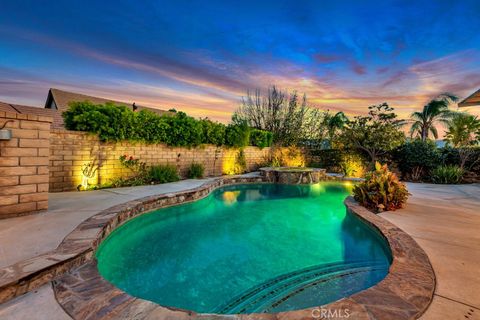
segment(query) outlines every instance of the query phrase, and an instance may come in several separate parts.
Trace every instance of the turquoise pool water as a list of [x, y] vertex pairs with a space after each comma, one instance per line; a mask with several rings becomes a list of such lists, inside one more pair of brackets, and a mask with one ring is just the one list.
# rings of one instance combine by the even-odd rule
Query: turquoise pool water
[[386, 276], [391, 261], [390, 252], [384, 240], [356, 217], [347, 213], [343, 201], [351, 190], [351, 185], [337, 182], [303, 186], [263, 184], [229, 186], [218, 189], [202, 200], [172, 207], [161, 209], [134, 219], [115, 230], [100, 246], [96, 254], [99, 272], [109, 281], [131, 295], [156, 302], [162, 305], [209, 313], [221, 313], [225, 314], [286, 311], [316, 306], [337, 300], [374, 285]]

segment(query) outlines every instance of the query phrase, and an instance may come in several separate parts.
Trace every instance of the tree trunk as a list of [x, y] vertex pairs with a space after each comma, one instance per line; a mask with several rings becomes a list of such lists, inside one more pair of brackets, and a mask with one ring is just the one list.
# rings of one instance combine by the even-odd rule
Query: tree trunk
[[424, 127], [422, 127], [422, 135], [421, 137], [423, 142], [425, 142], [427, 139], [427, 135], [428, 129]]

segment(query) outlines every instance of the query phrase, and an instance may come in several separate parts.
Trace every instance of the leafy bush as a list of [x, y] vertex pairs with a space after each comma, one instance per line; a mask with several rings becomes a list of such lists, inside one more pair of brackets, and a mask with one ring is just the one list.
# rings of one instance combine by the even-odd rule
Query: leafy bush
[[223, 173], [228, 175], [239, 174], [246, 172], [247, 167], [247, 163], [245, 155], [243, 150], [241, 149], [237, 151], [232, 149], [227, 151], [227, 157], [226, 161], [223, 162], [222, 167], [222, 171]]
[[114, 178], [108, 183], [102, 185], [98, 187], [98, 189], [109, 188], [127, 187], [132, 186], [139, 186], [144, 185], [149, 183], [147, 177], [145, 176], [134, 176], [132, 177], [122, 177]]
[[167, 139], [165, 143], [172, 146], [197, 146], [201, 144], [204, 140], [203, 139], [202, 124], [198, 121], [182, 112], [178, 112], [173, 116], [164, 116], [164, 121], [168, 124], [169, 128]]
[[368, 162], [364, 156], [354, 150], [326, 149], [312, 149], [314, 150], [309, 150], [311, 163], [308, 165], [315, 167], [327, 169], [327, 172], [338, 173], [344, 174], [345, 176], [352, 177], [364, 177], [367, 169]]
[[464, 174], [464, 170], [458, 166], [452, 165], [443, 165], [445, 166], [440, 166], [432, 170], [432, 182], [439, 184], [458, 184], [461, 180]]
[[282, 147], [276, 148], [272, 151], [272, 155], [271, 166], [276, 167], [282, 166], [291, 167], [304, 167], [306, 162], [305, 157], [303, 150], [294, 146], [289, 147]]
[[[169, 133], [171, 129], [169, 124], [165, 120], [167, 116], [160, 116], [150, 111], [146, 110], [141, 110], [141, 111], [133, 113], [133, 119], [131, 124], [132, 128], [132, 135], [126, 137], [122, 139], [113, 138], [113, 140], [121, 140], [140, 141], [144, 141], [148, 143], [169, 142]], [[104, 140], [110, 140], [109, 138]]]
[[462, 182], [471, 183], [480, 182], [480, 147], [472, 148], [468, 148], [469, 154], [466, 154], [467, 150], [463, 149], [453, 148], [447, 145], [446, 147], [439, 149], [443, 165], [459, 166], [463, 163], [464, 174], [462, 178]]
[[353, 188], [354, 198], [363, 206], [376, 212], [387, 211], [402, 208], [409, 195], [405, 185], [399, 181], [396, 175], [388, 170], [387, 165], [380, 165], [380, 163], [376, 162], [374, 171], [367, 173], [366, 180]]
[[270, 147], [272, 145], [273, 137], [272, 133], [271, 132], [257, 129], [251, 129], [250, 134], [250, 145], [259, 147], [260, 148]]
[[[98, 105], [86, 101], [70, 103], [70, 109], [63, 113], [65, 127], [70, 130], [91, 132], [97, 134], [102, 141], [140, 141], [148, 143], [164, 143], [170, 146], [179, 146], [188, 147], [203, 144], [213, 144], [218, 146], [226, 144], [230, 146], [239, 147], [247, 146], [250, 142], [250, 129], [245, 121], [237, 121], [227, 126], [207, 119], [196, 120], [182, 112], [176, 112], [163, 115], [159, 115], [148, 110], [142, 110], [136, 113], [127, 107], [112, 104]], [[271, 132], [260, 131], [255, 133], [252, 143], [261, 147], [271, 145]]]
[[367, 165], [365, 163], [365, 159], [357, 153], [344, 153], [341, 158], [340, 165], [343, 174], [347, 177], [364, 177], [367, 169]]
[[439, 165], [441, 160], [439, 151], [433, 141], [423, 141], [419, 139], [416, 139], [403, 145], [394, 152], [394, 157], [399, 168], [402, 173], [403, 179], [413, 181], [426, 180], [433, 169]]
[[137, 175], [138, 175], [142, 174], [145, 170], [146, 166], [145, 162], [140, 161], [140, 159], [136, 159], [132, 156], [124, 155], [122, 155], [119, 159], [122, 166], [130, 170]]
[[226, 145], [239, 148], [242, 148], [248, 145], [250, 141], [250, 129], [244, 121], [243, 123], [239, 124], [229, 124], [226, 128], [226, 134], [225, 141]]
[[235, 158], [235, 174], [241, 174], [246, 172], [247, 167], [247, 163], [244, 151], [240, 149]]
[[124, 106], [115, 106], [112, 104], [98, 105], [94, 105], [88, 102], [78, 103], [72, 103], [69, 110], [63, 113], [66, 128], [70, 130], [76, 130], [97, 133], [102, 140], [111, 140], [115, 141], [122, 140], [129, 138], [136, 139], [135, 133], [131, 124], [133, 120], [133, 112]]
[[189, 167], [187, 173], [187, 177], [191, 179], [193, 179], [202, 178], [204, 175], [204, 168], [203, 164], [197, 163], [192, 163]]
[[309, 166], [327, 169], [328, 172], [337, 173], [343, 173], [343, 170], [340, 165], [344, 152], [343, 150], [335, 149], [313, 149], [309, 151], [311, 159], [311, 163], [309, 163]]
[[223, 145], [225, 142], [225, 138], [226, 126], [220, 123], [214, 122], [207, 119], [201, 119], [200, 122], [202, 126], [203, 135], [203, 139], [202, 143], [208, 143], [213, 144], [219, 146]]
[[164, 183], [177, 181], [180, 179], [177, 170], [175, 166], [167, 164], [168, 165], [155, 165], [150, 167], [149, 170], [148, 175], [150, 182], [157, 183]]
[[441, 161], [443, 165], [458, 165], [460, 162], [460, 158], [459, 154], [458, 149], [454, 148], [450, 146], [446, 146], [440, 149], [439, 148], [439, 153]]
[[129, 169], [133, 174], [132, 176], [115, 178], [111, 180], [109, 184], [102, 186], [102, 188], [111, 187], [115, 187], [136, 186], [148, 184], [163, 183], [178, 181], [179, 177], [176, 167], [172, 165], [156, 165], [149, 167], [147, 167], [146, 163], [137, 159], [132, 156], [122, 155], [119, 159], [123, 167]]

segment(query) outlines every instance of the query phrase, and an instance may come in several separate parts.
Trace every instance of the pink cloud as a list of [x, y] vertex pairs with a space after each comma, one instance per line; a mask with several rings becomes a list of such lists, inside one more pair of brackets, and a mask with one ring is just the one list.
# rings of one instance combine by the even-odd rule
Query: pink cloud
[[315, 61], [321, 64], [334, 62], [340, 60], [341, 58], [342, 57], [332, 55], [320, 54], [321, 53], [313, 55], [313, 58]]
[[366, 67], [357, 62], [358, 61], [350, 61], [349, 64], [352, 71], [358, 75], [363, 75], [367, 73], [366, 71]]

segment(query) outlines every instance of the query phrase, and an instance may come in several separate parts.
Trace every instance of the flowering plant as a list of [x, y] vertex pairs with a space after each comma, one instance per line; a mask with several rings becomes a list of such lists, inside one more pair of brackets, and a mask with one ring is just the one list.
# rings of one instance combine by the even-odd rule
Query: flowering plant
[[119, 159], [122, 165], [126, 168], [137, 174], [143, 173], [145, 171], [146, 167], [146, 163], [141, 161], [137, 157], [137, 159], [132, 156], [129, 156], [125, 154], [126, 155], [122, 155]]

